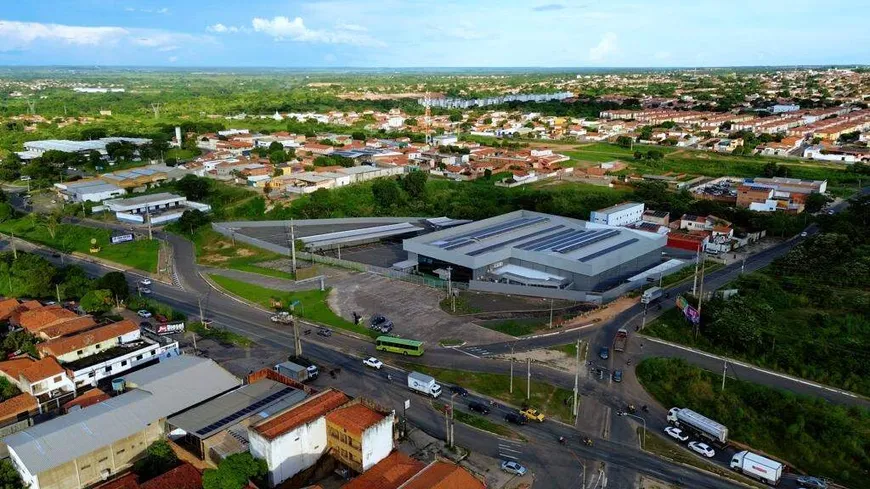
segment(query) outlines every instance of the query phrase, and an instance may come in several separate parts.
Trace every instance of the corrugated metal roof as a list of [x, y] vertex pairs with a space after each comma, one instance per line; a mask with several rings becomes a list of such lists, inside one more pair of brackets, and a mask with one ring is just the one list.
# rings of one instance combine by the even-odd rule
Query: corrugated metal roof
[[192, 356], [180, 356], [164, 360], [156, 365], [130, 374], [125, 377], [130, 391], [102, 402], [34, 426], [5, 438], [3, 442], [15, 453], [31, 474], [37, 474], [61, 465], [145, 429], [151, 423], [222, 393], [239, 385], [241, 381], [211, 360]]

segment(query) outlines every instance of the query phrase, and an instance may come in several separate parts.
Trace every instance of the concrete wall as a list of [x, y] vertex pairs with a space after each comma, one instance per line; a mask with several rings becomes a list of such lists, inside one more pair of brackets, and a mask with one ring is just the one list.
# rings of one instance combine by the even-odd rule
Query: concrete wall
[[555, 289], [539, 287], [533, 287], [492, 282], [475, 280], [469, 281], [469, 290], [496, 293], [550, 298], [579, 301], [582, 302], [587, 301], [587, 293], [582, 291], [561, 289]]
[[389, 455], [393, 448], [393, 436], [394, 414], [391, 413], [378, 423], [368, 429], [363, 433], [362, 440], [362, 465], [363, 471], [366, 471]]
[[61, 363], [71, 362], [100, 352], [111, 348], [119, 344], [119, 337], [115, 337], [108, 340], [87, 346], [84, 347], [80, 350], [70, 352], [57, 357], [57, 360]]
[[252, 455], [266, 460], [269, 472], [269, 483], [272, 488], [315, 464], [327, 449], [326, 417], [320, 417], [314, 421], [300, 426], [289, 432], [270, 440], [266, 439], [253, 430], [249, 430], [250, 451]]

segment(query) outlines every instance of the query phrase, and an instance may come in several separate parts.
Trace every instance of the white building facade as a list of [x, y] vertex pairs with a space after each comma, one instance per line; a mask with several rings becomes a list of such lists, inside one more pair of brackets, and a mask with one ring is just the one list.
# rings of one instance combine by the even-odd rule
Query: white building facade
[[591, 212], [590, 217], [590, 221], [594, 223], [615, 226], [624, 226], [636, 223], [641, 220], [645, 207], [643, 203], [637, 203], [630, 202]]

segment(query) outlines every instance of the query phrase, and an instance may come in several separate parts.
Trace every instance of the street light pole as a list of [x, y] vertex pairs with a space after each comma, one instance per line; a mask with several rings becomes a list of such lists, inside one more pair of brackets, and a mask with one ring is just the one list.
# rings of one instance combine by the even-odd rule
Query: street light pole
[[579, 335], [576, 344], [575, 367], [575, 376], [573, 402], [573, 407], [572, 412], [575, 419], [578, 415], [578, 396], [579, 384], [580, 362], [579, 358], [580, 346], [580, 340]]
[[510, 369], [510, 386], [509, 391], [512, 395], [513, 389], [513, 374], [514, 366], [513, 368], [514, 358], [513, 356], [514, 352], [514, 345], [511, 345]]
[[641, 420], [643, 424], [642, 450], [643, 449], [645, 449], [646, 424], [645, 418], [636, 415], [623, 411], [617, 414], [620, 416], [628, 416]]
[[530, 358], [527, 358], [527, 400], [530, 399], [530, 384], [531, 380], [530, 365]]
[[553, 300], [551, 297], [550, 302], [549, 321], [549, 329], [552, 329], [553, 325]]

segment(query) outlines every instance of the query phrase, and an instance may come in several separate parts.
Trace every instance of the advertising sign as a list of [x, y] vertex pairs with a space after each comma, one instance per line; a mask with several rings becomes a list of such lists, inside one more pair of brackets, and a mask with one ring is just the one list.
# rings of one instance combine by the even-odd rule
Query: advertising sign
[[688, 320], [694, 324], [699, 324], [700, 320], [700, 316], [698, 312], [694, 307], [690, 306], [686, 306], [683, 311], [685, 316]]
[[111, 236], [111, 244], [117, 244], [126, 242], [130, 242], [134, 240], [134, 235], [131, 233], [126, 233], [122, 234], [119, 234]]
[[680, 310], [684, 310], [688, 305], [687, 301], [684, 297], [680, 296], [676, 298], [676, 305]]
[[161, 323], [156, 325], [152, 325], [149, 330], [158, 335], [168, 335], [183, 332], [185, 331], [185, 325], [183, 321], [178, 321], [174, 322]]

